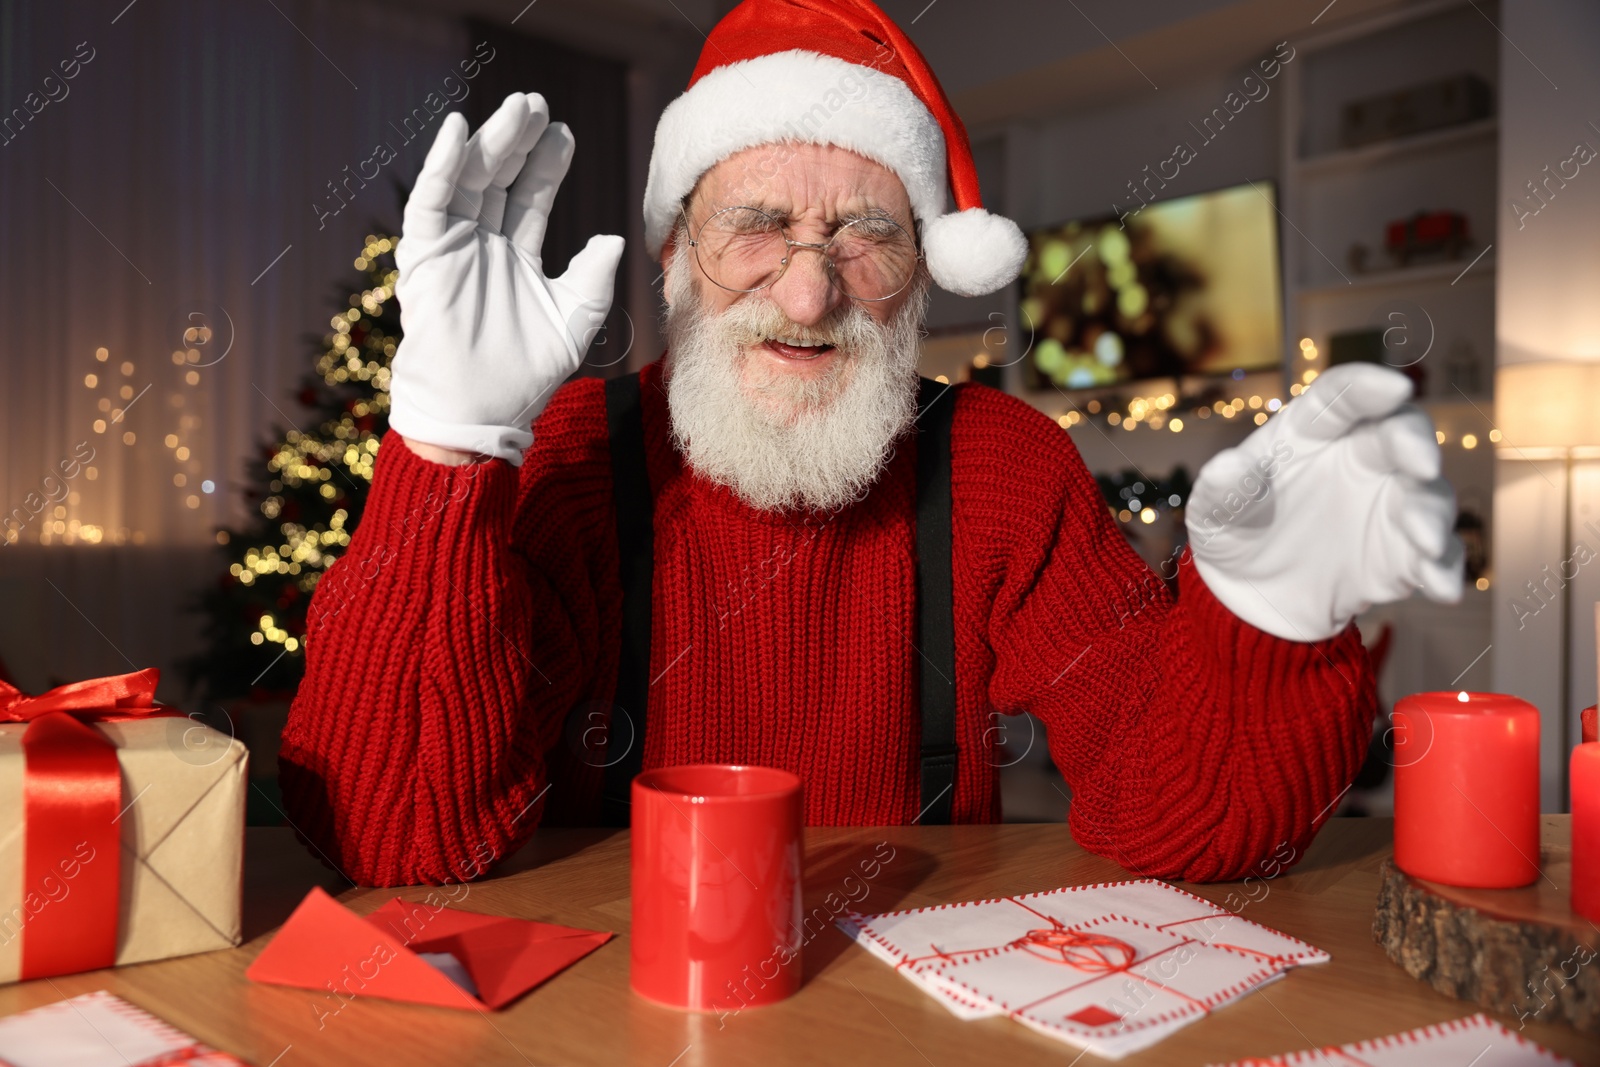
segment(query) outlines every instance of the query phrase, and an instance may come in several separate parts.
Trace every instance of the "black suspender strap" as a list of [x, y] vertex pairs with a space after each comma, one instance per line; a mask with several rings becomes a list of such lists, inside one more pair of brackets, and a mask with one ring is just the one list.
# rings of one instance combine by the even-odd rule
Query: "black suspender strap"
[[920, 745], [921, 811], [917, 821], [923, 824], [946, 824], [950, 822], [957, 764], [955, 662], [952, 571], [950, 430], [955, 403], [951, 385], [920, 379], [917, 448], [917, 512], [918, 634], [921, 654], [920, 701], [922, 715]]
[[[917, 427], [917, 511], [918, 637], [920, 649], [920, 824], [950, 823], [957, 761], [950, 468], [950, 429], [954, 408], [951, 386], [921, 378]], [[607, 826], [629, 825], [631, 781], [641, 770], [647, 717], [652, 614], [653, 544], [653, 500], [646, 467], [639, 375], [629, 374], [607, 381], [605, 389], [623, 602], [620, 651], [603, 786], [602, 821]]]
[[647, 717], [652, 616], [653, 542], [653, 500], [647, 471], [639, 374], [630, 373], [608, 380], [605, 387], [622, 598], [621, 638], [617, 677], [607, 744], [602, 803], [602, 823], [609, 826], [629, 826], [631, 781], [641, 770]]

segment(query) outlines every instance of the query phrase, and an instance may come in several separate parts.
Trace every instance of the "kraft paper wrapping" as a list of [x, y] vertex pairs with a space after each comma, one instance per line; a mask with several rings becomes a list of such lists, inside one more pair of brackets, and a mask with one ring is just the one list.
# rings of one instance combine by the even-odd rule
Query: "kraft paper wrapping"
[[[185, 717], [94, 723], [116, 747], [122, 778], [119, 925], [116, 964], [121, 965], [233, 947], [239, 944], [244, 817], [248, 754], [244, 744]], [[25, 847], [23, 724], [0, 724], [0, 983], [19, 980], [26, 913], [23, 889]], [[74, 842], [64, 841], [54, 897], [34, 900], [34, 908], [59, 906], [70, 898], [75, 864]]]

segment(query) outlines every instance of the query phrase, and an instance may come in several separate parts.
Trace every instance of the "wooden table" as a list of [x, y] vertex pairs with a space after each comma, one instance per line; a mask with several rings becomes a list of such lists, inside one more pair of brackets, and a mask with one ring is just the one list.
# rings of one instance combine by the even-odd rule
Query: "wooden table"
[[[262, 1067], [310, 1064], [623, 1064], [670, 1067], [722, 1064], [1023, 1065], [1073, 1063], [1077, 1050], [1004, 1019], [960, 1022], [909, 982], [830, 928], [806, 946], [804, 987], [789, 1001], [723, 1018], [678, 1013], [638, 999], [628, 989], [629, 873], [625, 831], [547, 830], [488, 879], [453, 889], [465, 909], [617, 931], [620, 936], [503, 1011], [488, 1013], [408, 1005], [358, 997], [330, 1015], [331, 1000], [308, 991], [249, 983], [243, 971], [308, 888], [319, 883], [362, 914], [394, 896], [422, 901], [430, 889], [358, 890], [320, 866], [282, 829], [248, 831], [245, 936], [250, 940], [236, 950], [0, 987], [0, 1015], [106, 988], [215, 1045]], [[1255, 897], [1240, 914], [1330, 951], [1332, 963], [1293, 969], [1284, 979], [1217, 1011], [1124, 1063], [1200, 1065], [1378, 1036], [1471, 1014], [1476, 1008], [1433, 992], [1387, 961], [1370, 935], [1378, 866], [1390, 850], [1391, 822], [1377, 819], [1334, 819], [1289, 874], [1267, 883], [1183, 886], [1228, 907], [1228, 893]], [[884, 840], [896, 850], [857, 907], [880, 911], [1131, 877], [1126, 871], [1077, 847], [1063, 824], [816, 829], [807, 831], [806, 904], [817, 907]], [[1600, 1063], [1595, 1040], [1558, 1025], [1529, 1023], [1525, 1035], [1582, 1063]], [[1565, 833], [1563, 817], [1548, 817], [1546, 833]]]

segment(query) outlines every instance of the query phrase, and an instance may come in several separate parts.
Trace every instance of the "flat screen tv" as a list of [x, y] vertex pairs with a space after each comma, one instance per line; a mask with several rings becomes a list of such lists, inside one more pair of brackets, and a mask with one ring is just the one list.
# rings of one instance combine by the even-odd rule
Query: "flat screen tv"
[[1258, 182], [1146, 205], [1136, 212], [1074, 221], [1030, 233], [1030, 255], [1020, 280], [1022, 325], [1034, 335], [1026, 372], [1031, 387], [1073, 389], [1108, 387], [1143, 379], [1218, 375], [1271, 369], [1281, 364], [1283, 348], [1277, 219], [1271, 183]]

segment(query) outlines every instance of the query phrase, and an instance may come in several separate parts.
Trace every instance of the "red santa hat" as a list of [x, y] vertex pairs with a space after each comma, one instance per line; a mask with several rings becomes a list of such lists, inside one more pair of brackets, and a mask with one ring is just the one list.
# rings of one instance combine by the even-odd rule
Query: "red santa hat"
[[679, 205], [709, 168], [742, 149], [786, 141], [834, 145], [870, 158], [896, 173], [906, 189], [919, 230], [924, 256], [934, 281], [948, 291], [969, 297], [992, 292], [1015, 280], [1027, 255], [1027, 243], [1014, 221], [984, 211], [967, 133], [923, 56], [897, 26], [869, 0], [745, 0], [712, 29], [685, 93], [666, 107], [657, 128], [644, 202], [646, 240], [650, 255], [658, 257], [678, 218]]

